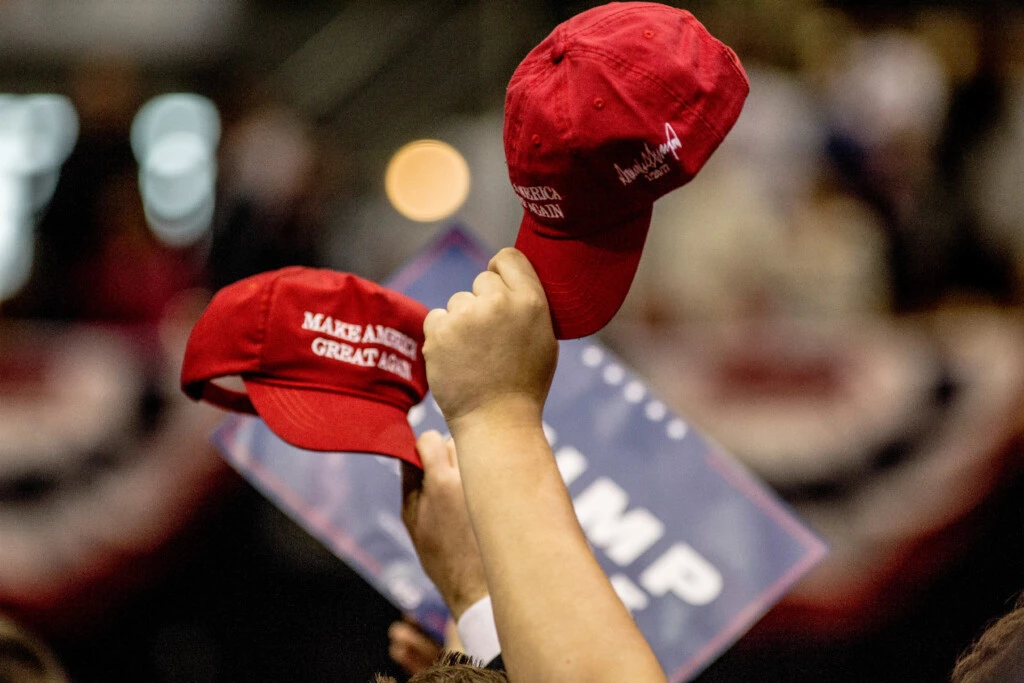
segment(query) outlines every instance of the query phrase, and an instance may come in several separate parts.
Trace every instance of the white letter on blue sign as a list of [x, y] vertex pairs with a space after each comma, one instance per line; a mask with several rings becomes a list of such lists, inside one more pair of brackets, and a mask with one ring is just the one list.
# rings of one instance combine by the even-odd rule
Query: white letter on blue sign
[[564, 482], [567, 486], [571, 485], [587, 468], [587, 460], [578, 450], [570, 446], [563, 446], [555, 452], [556, 463]]
[[664, 534], [664, 524], [644, 508], [637, 508], [623, 515], [628, 503], [628, 494], [612, 480], [602, 476], [589, 485], [574, 501], [575, 510], [580, 523], [587, 536], [593, 544], [603, 548], [609, 557], [620, 566], [627, 566], [653, 545]]
[[661, 597], [670, 591], [682, 600], [692, 605], [703, 605], [711, 602], [721, 593], [723, 582], [720, 572], [689, 545], [676, 543], [642, 572], [639, 578], [644, 588], [654, 596]]

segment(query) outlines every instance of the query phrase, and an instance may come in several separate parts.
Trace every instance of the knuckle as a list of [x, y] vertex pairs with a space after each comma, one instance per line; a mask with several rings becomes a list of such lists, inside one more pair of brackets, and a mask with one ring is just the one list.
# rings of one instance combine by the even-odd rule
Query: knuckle
[[474, 278], [473, 285], [474, 290], [481, 286], [489, 279], [490, 271], [483, 271]]
[[520, 305], [528, 312], [535, 315], [541, 313], [547, 306], [547, 302], [545, 297], [542, 293], [534, 291], [523, 292], [520, 301]]
[[423, 326], [424, 335], [427, 337], [442, 324], [446, 311], [439, 309], [430, 310], [424, 319]]

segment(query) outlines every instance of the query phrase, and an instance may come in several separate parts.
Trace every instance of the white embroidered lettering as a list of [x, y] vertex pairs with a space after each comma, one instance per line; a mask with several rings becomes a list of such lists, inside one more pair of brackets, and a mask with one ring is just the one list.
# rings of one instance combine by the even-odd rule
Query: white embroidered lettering
[[377, 367], [402, 377], [407, 380], [411, 380], [411, 364], [406, 360], [400, 358], [396, 355], [384, 351], [378, 363]]
[[565, 215], [559, 202], [563, 199], [562, 195], [551, 186], [522, 186], [513, 184], [513, 188], [520, 202], [526, 210], [539, 217], [551, 219], [564, 219]]
[[415, 360], [417, 356], [417, 345], [415, 340], [400, 332], [392, 328], [376, 325], [376, 343], [393, 349], [398, 351], [409, 358]]
[[335, 329], [332, 336], [351, 342], [358, 343], [361, 338], [362, 326], [340, 321], [335, 321]]
[[364, 367], [378, 367], [398, 375], [408, 380], [412, 380], [412, 362], [418, 358], [418, 345], [415, 339], [393, 328], [377, 324], [358, 325], [317, 313], [305, 311], [301, 328], [316, 331], [334, 338], [360, 345], [372, 344], [391, 348], [410, 360], [404, 359], [376, 348], [356, 346], [319, 337], [313, 340], [311, 348], [315, 355]]
[[319, 331], [319, 329], [322, 324], [324, 316], [319, 313], [314, 315], [313, 313], [306, 311], [308, 312], [304, 312], [304, 318], [302, 328], [312, 330]]
[[318, 337], [311, 343], [311, 349], [315, 355], [346, 363], [363, 367], [372, 367], [376, 365], [380, 350], [370, 348], [356, 348], [344, 343]]
[[649, 181], [653, 181], [669, 173], [671, 169], [666, 160], [667, 155], [671, 155], [673, 159], [678, 160], [676, 152], [682, 146], [678, 136], [670, 124], [666, 123], [664, 128], [666, 139], [664, 143], [659, 144], [657, 148], [653, 149], [646, 142], [639, 158], [635, 159], [632, 164], [624, 168], [617, 164], [613, 164], [619, 181], [625, 186], [629, 185], [642, 175]]
[[530, 201], [559, 201], [564, 198], [551, 186], [522, 186], [513, 184], [514, 191], [521, 197]]
[[524, 204], [530, 212], [539, 217], [546, 218], [565, 218], [561, 208], [558, 204], [536, 204], [529, 201]]

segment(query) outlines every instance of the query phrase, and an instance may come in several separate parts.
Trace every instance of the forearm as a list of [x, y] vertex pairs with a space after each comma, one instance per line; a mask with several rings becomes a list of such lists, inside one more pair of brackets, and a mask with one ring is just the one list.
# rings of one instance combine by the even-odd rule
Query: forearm
[[537, 416], [530, 415], [528, 408], [481, 420], [461, 421], [453, 427], [467, 504], [482, 555], [506, 665], [514, 681], [665, 681], [660, 666], [594, 557], [580, 527]]

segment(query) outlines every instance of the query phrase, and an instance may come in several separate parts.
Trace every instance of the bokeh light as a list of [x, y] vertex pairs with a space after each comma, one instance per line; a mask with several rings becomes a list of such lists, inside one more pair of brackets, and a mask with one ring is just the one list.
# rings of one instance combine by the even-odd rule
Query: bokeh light
[[157, 238], [172, 247], [185, 247], [196, 242], [209, 232], [213, 218], [217, 169], [215, 151], [220, 139], [220, 119], [216, 106], [207, 98], [191, 93], [172, 93], [153, 98], [142, 107], [133, 121], [131, 132], [132, 150], [139, 164], [139, 185], [148, 224]]
[[0, 302], [11, 297], [23, 287], [31, 271], [34, 248], [34, 244], [28, 198], [27, 185], [19, 178], [6, 174], [0, 174]]
[[74, 106], [66, 96], [53, 94], [14, 95], [0, 93], [0, 301], [11, 297], [25, 286], [31, 272], [35, 248], [35, 222], [52, 198], [57, 186], [61, 168], [74, 147], [78, 136], [78, 119]]
[[462, 155], [449, 144], [436, 140], [418, 140], [405, 145], [397, 151], [390, 161], [385, 174], [385, 191], [391, 203], [398, 212], [413, 221], [422, 222], [438, 221], [451, 215], [461, 207], [468, 196], [470, 185], [470, 173], [468, 165]]

